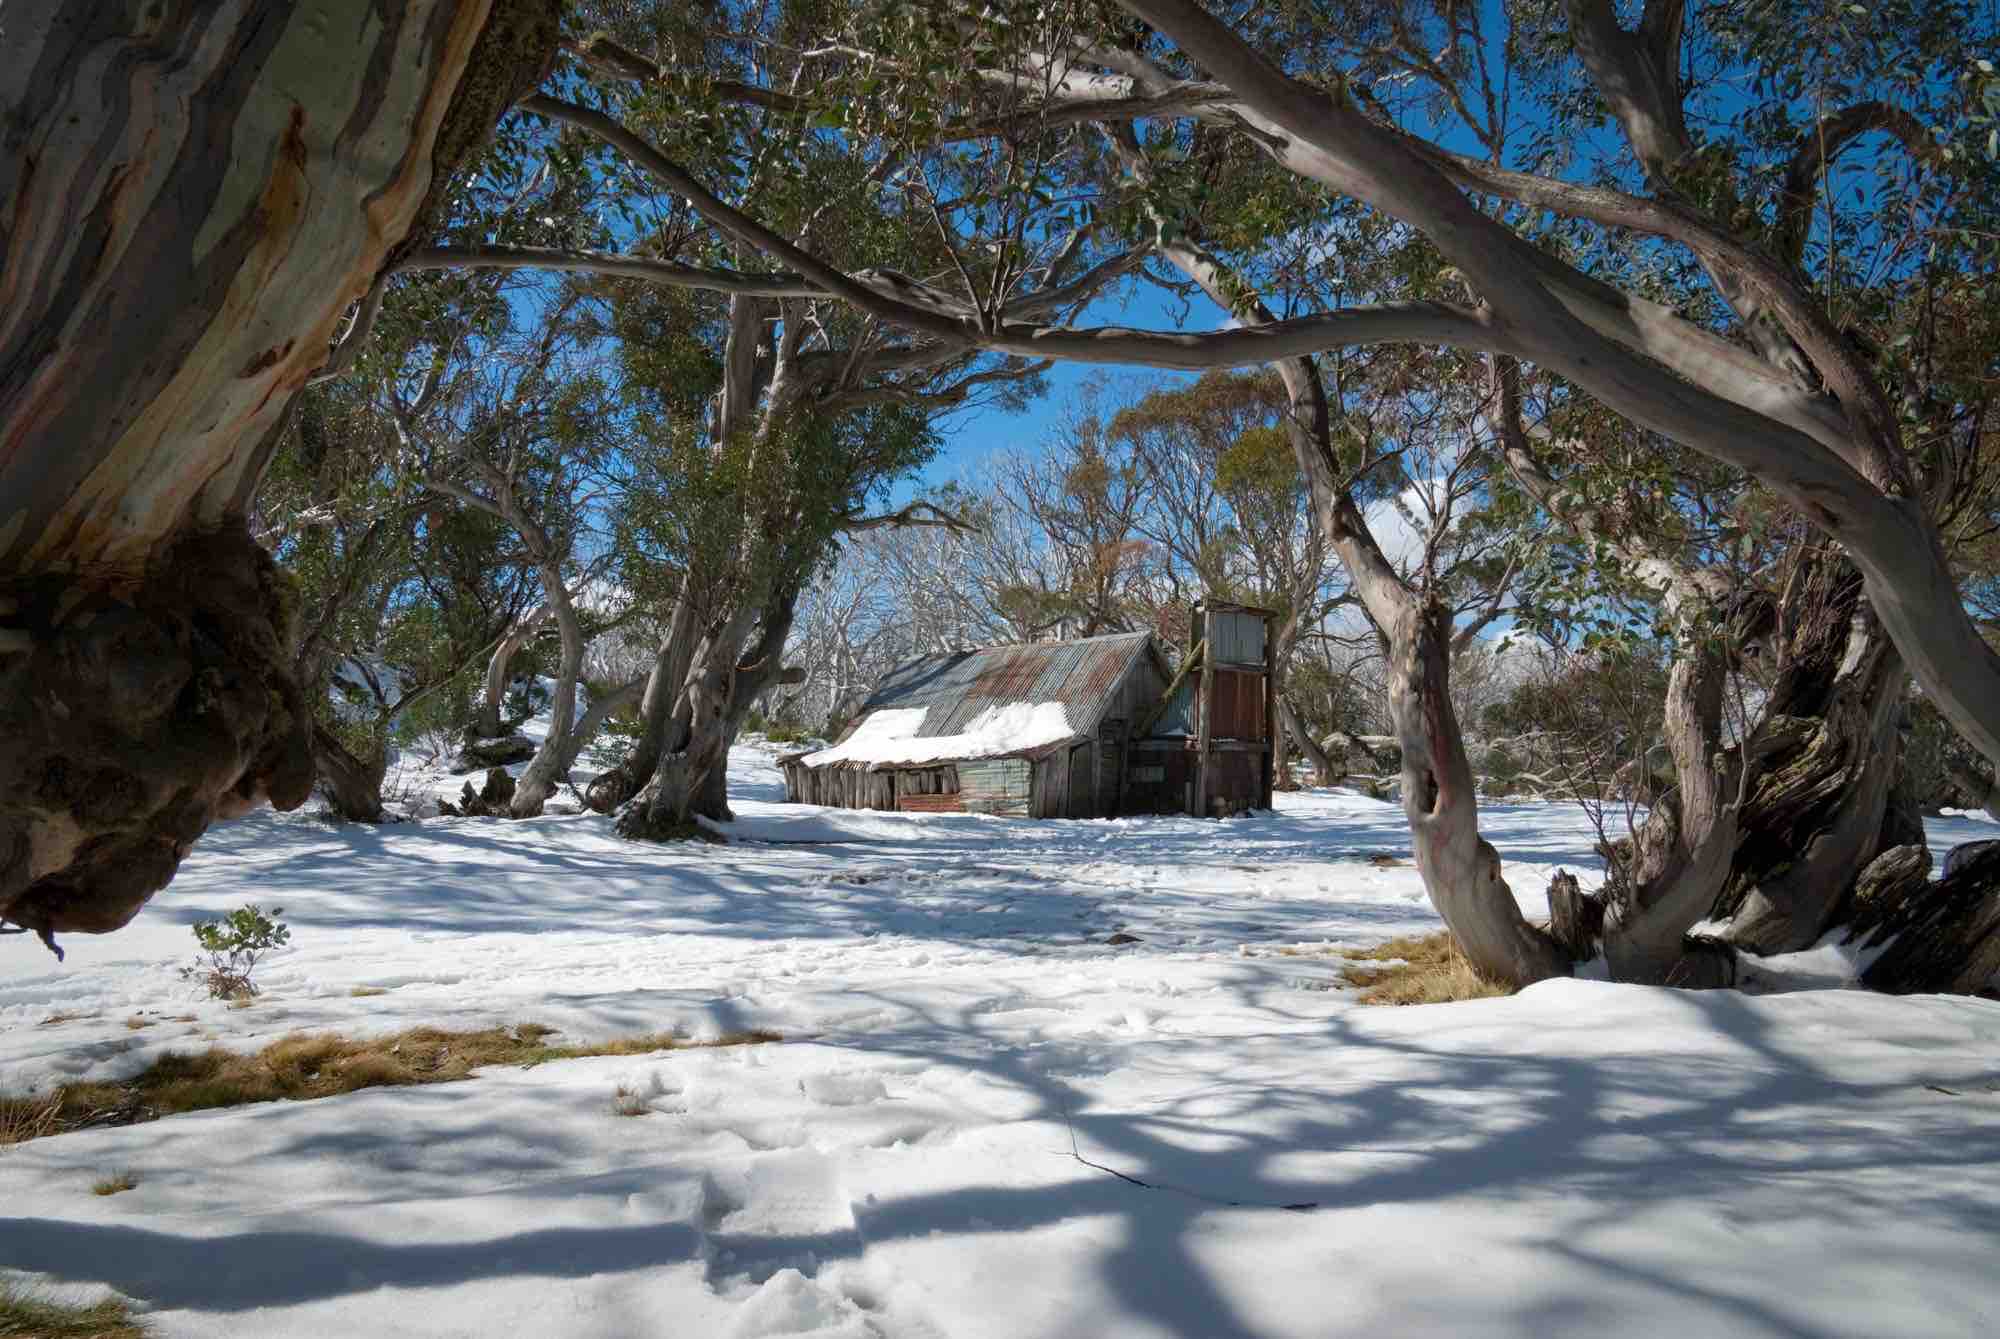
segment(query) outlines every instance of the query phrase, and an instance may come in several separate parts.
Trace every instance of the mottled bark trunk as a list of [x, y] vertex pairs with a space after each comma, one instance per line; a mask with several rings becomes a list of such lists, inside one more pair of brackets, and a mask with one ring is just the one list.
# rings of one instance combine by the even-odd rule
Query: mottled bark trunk
[[385, 816], [381, 792], [387, 764], [386, 751], [368, 759], [357, 756], [324, 726], [315, 724], [313, 735], [313, 751], [316, 775], [326, 794], [329, 806], [335, 815], [347, 821], [379, 823]]
[[[689, 724], [684, 747], [661, 758], [651, 790], [622, 814], [619, 829], [628, 836], [647, 837], [683, 831], [694, 815], [725, 821], [733, 817], [727, 802], [727, 754], [740, 732], [751, 703], [780, 677], [782, 652], [793, 622], [800, 589], [794, 584], [776, 593], [757, 616], [741, 609], [708, 639], [696, 654], [688, 683]], [[761, 627], [755, 645], [745, 649], [751, 629]]]
[[706, 635], [694, 653], [686, 682], [687, 729], [679, 748], [661, 755], [650, 786], [621, 816], [620, 829], [626, 836], [645, 837], [684, 829], [710, 770], [722, 764], [728, 744], [733, 690], [738, 666], [754, 620], [753, 611], [740, 609]]
[[1413, 604], [1389, 629], [1389, 706], [1402, 757], [1403, 805], [1411, 827], [1416, 864], [1430, 898], [1472, 964], [1485, 977], [1520, 985], [1570, 973], [1571, 959], [1549, 935], [1527, 922], [1502, 875], [1499, 854], [1478, 832], [1476, 786], [1449, 694], [1451, 632], [1442, 609]]
[[1899, 711], [1907, 680], [1901, 658], [1868, 604], [1857, 575], [1838, 558], [1820, 559], [1790, 602], [1796, 610], [1776, 686], [1750, 743], [1752, 778], [1729, 882], [1715, 904], [1713, 916], [1730, 922], [1727, 938], [1740, 948], [1761, 954], [1806, 948], [1849, 914], [1855, 878], [1883, 848], [1908, 833], [1907, 819], [1889, 804], [1900, 769]]
[[124, 924], [171, 875], [209, 821], [267, 800], [290, 808], [310, 793], [312, 723], [289, 663], [294, 616], [292, 589], [248, 538], [243, 517], [292, 398], [322, 363], [339, 320], [416, 229], [449, 170], [544, 69], [557, 37], [557, 6], [544, 0], [387, 0], [366, 10], [272, 4], [9, 0], [0, 78], [0, 496], [0, 917], [47, 931], [108, 931]]
[[[1548, 935], [1527, 923], [1502, 876], [1498, 852], [1478, 835], [1475, 785], [1448, 690], [1453, 637], [1448, 617], [1435, 603], [1419, 598], [1383, 554], [1343, 478], [1343, 468], [1331, 440], [1332, 411], [1317, 369], [1310, 358], [1292, 358], [1276, 364], [1290, 403], [1284, 426], [1313, 501], [1315, 524], [1348, 573], [1369, 616], [1387, 640], [1391, 718], [1402, 753], [1403, 804], [1411, 826], [1416, 862], [1429, 896], [1476, 970], [1487, 977], [1520, 985], [1568, 973], [1573, 959]], [[1248, 325], [1268, 324], [1274, 318], [1261, 301], [1246, 302], [1239, 279], [1207, 252], [1184, 241], [1162, 246], [1162, 254]]]
[[535, 817], [541, 813], [547, 798], [564, 779], [580, 745], [573, 744], [577, 686], [586, 645], [581, 620], [564, 584], [561, 571], [553, 567], [543, 567], [541, 577], [548, 608], [558, 627], [561, 648], [548, 732], [520, 778], [509, 807], [514, 818]]
[[612, 813], [641, 792], [650, 782], [663, 755], [683, 747], [688, 717], [684, 687], [700, 637], [693, 603], [684, 599], [676, 601], [656, 651], [654, 663], [647, 678], [640, 708], [642, 729], [630, 752], [618, 765], [594, 779], [586, 792], [585, 803], [597, 813]]
[[1677, 784], [1654, 804], [1624, 859], [1613, 866], [1601, 896], [1605, 910], [1601, 932], [1603, 952], [1613, 979], [1648, 984], [1720, 987], [1734, 981], [1734, 955], [1725, 946], [1689, 941], [1687, 932], [1706, 915], [1729, 875], [1737, 834], [1736, 769], [1728, 763], [1722, 739], [1722, 704], [1727, 668], [1719, 649], [1696, 628], [1684, 628], [1669, 677], [1663, 727], [1675, 763]]

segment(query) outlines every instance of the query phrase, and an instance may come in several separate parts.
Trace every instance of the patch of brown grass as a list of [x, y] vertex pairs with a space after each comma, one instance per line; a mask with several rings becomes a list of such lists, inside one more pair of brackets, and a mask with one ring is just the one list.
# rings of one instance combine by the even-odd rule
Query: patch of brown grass
[[103, 1197], [134, 1189], [138, 1183], [137, 1179], [131, 1171], [127, 1170], [102, 1178], [92, 1185], [93, 1194]]
[[9, 1146], [57, 1132], [61, 1113], [61, 1093], [57, 1091], [38, 1097], [0, 1100], [0, 1147]]
[[95, 1014], [59, 1011], [41, 1020], [38, 1026], [50, 1026], [83, 1019], [94, 1018]]
[[63, 1305], [10, 1285], [0, 1284], [0, 1339], [145, 1339], [146, 1331], [135, 1322], [123, 1302], [112, 1298], [89, 1306]]
[[1447, 930], [1422, 937], [1400, 937], [1365, 950], [1335, 950], [1345, 961], [1338, 969], [1342, 979], [1362, 990], [1361, 1003], [1384, 1005], [1422, 1004], [1504, 996], [1515, 993], [1513, 987], [1484, 978], [1473, 967]]
[[291, 1035], [250, 1054], [214, 1047], [199, 1053], [167, 1052], [139, 1075], [117, 1083], [72, 1083], [40, 1097], [0, 1098], [0, 1143], [11, 1143], [92, 1126], [136, 1124], [173, 1114], [280, 1100], [312, 1100], [372, 1088], [458, 1081], [482, 1068], [509, 1065], [526, 1067], [555, 1060], [765, 1043], [783, 1040], [779, 1034], [755, 1029], [702, 1042], [662, 1033], [580, 1045], [559, 1045], [548, 1041], [558, 1030], [526, 1022], [516, 1027], [465, 1031], [417, 1028], [377, 1038], [353, 1039], [334, 1034]]
[[350, 990], [349, 995], [354, 998], [363, 998], [384, 995], [388, 993], [387, 988], [373, 986], [356, 986]]
[[153, 1025], [154, 1020], [135, 1015], [125, 1020], [124, 1025], [128, 1030], [140, 1030]]

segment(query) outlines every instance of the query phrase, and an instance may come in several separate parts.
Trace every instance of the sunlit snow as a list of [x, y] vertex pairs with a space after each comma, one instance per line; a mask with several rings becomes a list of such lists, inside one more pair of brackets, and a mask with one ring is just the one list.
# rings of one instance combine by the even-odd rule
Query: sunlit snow
[[[575, 1041], [668, 1030], [702, 1038], [759, 1026], [785, 1034], [782, 1044], [496, 1069], [464, 1083], [239, 1109], [63, 1135], [0, 1152], [0, 1266], [82, 1296], [110, 1287], [139, 1301], [158, 1336], [876, 1336], [891, 1339], [1141, 1336], [1990, 1335], [2000, 1311], [2000, 1003], [1820, 990], [1757, 997], [1551, 981], [1508, 999], [1395, 1010], [1358, 1006], [1326, 950], [1434, 928], [1398, 808], [1344, 791], [1280, 796], [1278, 813], [1220, 823], [1175, 817], [1061, 823], [786, 806], [771, 750], [741, 746], [732, 757], [733, 844], [630, 844], [593, 815], [341, 827], [265, 812], [216, 827], [136, 924], [114, 937], [68, 939], [64, 965], [17, 938], [0, 996], [0, 1091], [132, 1072], [171, 1047], [259, 1045], [290, 1032], [547, 1022]], [[189, 923], [251, 900], [283, 906], [293, 942], [259, 970], [266, 996], [246, 1010], [201, 1000], [173, 971], [192, 951]], [[1491, 804], [1484, 826], [1525, 909], [1561, 866], [1593, 873], [1596, 833], [1569, 805]], [[1963, 817], [1932, 826], [1938, 848], [1995, 826]], [[123, 1169], [138, 1187], [100, 1199], [91, 1182]], [[648, 1114], [616, 1115], [622, 1087]]]

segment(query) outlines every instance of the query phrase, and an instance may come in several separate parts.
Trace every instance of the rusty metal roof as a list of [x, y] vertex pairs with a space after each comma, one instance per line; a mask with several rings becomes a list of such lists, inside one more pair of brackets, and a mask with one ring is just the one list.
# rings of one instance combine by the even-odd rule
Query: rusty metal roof
[[989, 708], [1019, 703], [1060, 703], [1075, 738], [1093, 736], [1111, 706], [1115, 687], [1133, 667], [1150, 655], [1164, 674], [1164, 666], [1148, 632], [1099, 636], [1075, 641], [996, 647], [922, 658], [890, 670], [856, 714], [856, 721], [881, 708], [926, 708], [921, 737], [960, 735], [972, 721]]

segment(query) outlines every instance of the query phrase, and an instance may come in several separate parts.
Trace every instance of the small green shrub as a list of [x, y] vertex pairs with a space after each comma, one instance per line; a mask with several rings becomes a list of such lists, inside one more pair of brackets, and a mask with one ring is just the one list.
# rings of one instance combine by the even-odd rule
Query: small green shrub
[[289, 927], [274, 918], [282, 914], [282, 908], [274, 907], [267, 915], [252, 903], [231, 912], [220, 922], [197, 922], [192, 928], [201, 950], [194, 963], [181, 969], [181, 978], [202, 982], [212, 999], [247, 1000], [260, 992], [250, 978], [255, 966], [265, 954], [289, 941]]
[[1520, 774], [1521, 764], [1514, 757], [1511, 752], [1502, 746], [1495, 745], [1487, 748], [1482, 763], [1483, 770], [1494, 780], [1508, 782], [1514, 780]]
[[776, 744], [804, 743], [814, 737], [811, 731], [803, 725], [793, 724], [770, 724], [765, 731], [767, 741]]
[[549, 691], [539, 679], [531, 677], [523, 677], [517, 679], [507, 692], [503, 705], [503, 716], [512, 724], [517, 725], [549, 707], [551, 700]]

